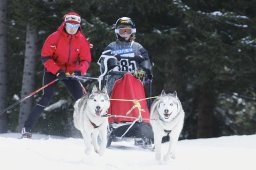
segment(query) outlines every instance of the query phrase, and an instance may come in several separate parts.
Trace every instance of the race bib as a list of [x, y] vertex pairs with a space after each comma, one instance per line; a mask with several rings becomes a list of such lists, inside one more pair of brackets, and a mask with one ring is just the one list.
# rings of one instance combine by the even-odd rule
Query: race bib
[[[131, 71], [137, 70], [136, 62], [134, 60], [130, 60], [133, 59], [134, 57], [134, 53], [132, 48], [130, 47], [128, 48], [121, 49], [117, 50], [111, 52], [116, 55], [117, 55], [117, 54], [121, 56], [121, 59], [119, 62], [119, 66], [114, 69], [114, 71], [133, 72]], [[123, 57], [125, 58], [122, 59], [122, 57]], [[131, 58], [131, 59], [127, 59], [130, 58]]]
[[132, 72], [132, 71], [137, 70], [136, 62], [134, 60], [122, 59], [119, 61], [119, 63], [118, 67], [115, 68], [119, 69], [114, 71], [117, 71]]

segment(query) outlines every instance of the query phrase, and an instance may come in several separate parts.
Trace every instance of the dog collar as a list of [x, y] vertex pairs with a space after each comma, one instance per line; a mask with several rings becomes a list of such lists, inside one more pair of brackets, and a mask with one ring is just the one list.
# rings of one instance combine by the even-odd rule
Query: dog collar
[[166, 132], [168, 136], [170, 134], [172, 130], [164, 130], [165, 134]]
[[99, 125], [98, 126], [89, 119], [89, 120], [91, 124], [95, 129], [101, 126], [101, 124]]

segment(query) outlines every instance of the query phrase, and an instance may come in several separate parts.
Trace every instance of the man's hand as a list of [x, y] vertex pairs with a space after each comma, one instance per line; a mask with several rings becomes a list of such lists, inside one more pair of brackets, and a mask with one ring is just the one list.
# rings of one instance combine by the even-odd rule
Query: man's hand
[[81, 76], [81, 71], [74, 71], [74, 75], [77, 76]]
[[153, 75], [152, 74], [148, 74], [147, 77], [148, 80], [152, 80], [153, 79]]
[[58, 80], [63, 81], [61, 80], [67, 79], [65, 72], [63, 70], [59, 70], [57, 74], [56, 75], [58, 79]]
[[116, 54], [118, 55], [115, 55], [116, 58], [119, 62], [121, 59], [121, 58], [120, 54]]

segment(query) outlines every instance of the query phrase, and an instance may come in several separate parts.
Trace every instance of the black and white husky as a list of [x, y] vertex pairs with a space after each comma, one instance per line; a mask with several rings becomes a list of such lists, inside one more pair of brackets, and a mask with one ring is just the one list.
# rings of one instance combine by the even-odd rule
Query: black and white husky
[[[94, 86], [92, 90], [91, 94], [83, 96], [82, 98], [78, 99], [74, 105], [74, 115], [73, 113], [74, 123], [75, 127], [81, 132], [86, 147], [85, 152], [86, 154], [90, 154], [92, 151], [94, 146], [94, 151], [100, 155], [104, 153], [107, 143], [107, 132], [108, 122], [107, 111], [110, 106], [110, 100], [105, 87], [102, 91], [98, 90], [96, 86]], [[100, 139], [99, 141], [97, 140]]]
[[153, 103], [152, 102], [150, 121], [153, 129], [154, 135], [155, 152], [155, 156], [156, 160], [160, 161], [162, 160], [162, 156], [161, 145], [163, 136], [169, 135], [170, 139], [169, 143], [169, 147], [167, 151], [163, 157], [164, 161], [167, 161], [175, 158], [175, 154], [177, 142], [183, 126], [185, 114], [182, 107], [181, 103], [177, 96], [177, 92], [166, 94], [163, 90], [161, 94]]

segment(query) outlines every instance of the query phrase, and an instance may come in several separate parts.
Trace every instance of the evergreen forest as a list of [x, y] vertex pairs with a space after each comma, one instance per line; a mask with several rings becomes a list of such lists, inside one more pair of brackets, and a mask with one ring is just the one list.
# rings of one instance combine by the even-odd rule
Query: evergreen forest
[[[129, 0], [7, 0], [0, 0], [0, 78], [0, 111], [5, 109], [28, 95], [33, 91], [42, 87], [43, 67], [40, 58], [41, 48], [46, 38], [59, 27], [63, 20], [63, 16], [70, 11], [74, 11], [80, 14], [82, 18], [82, 29], [84, 34], [93, 46], [91, 50], [92, 62], [88, 71], [88, 75], [95, 77], [99, 76], [100, 72], [97, 62], [104, 48], [111, 42], [115, 40], [113, 25], [118, 18], [125, 16], [132, 18], [136, 25], [136, 40], [146, 48], [154, 65], [153, 70], [152, 96], [158, 96], [163, 89], [167, 92], [176, 91], [185, 111], [185, 122], [181, 137], [182, 139], [203, 138], [231, 135], [244, 135], [256, 133], [256, 8], [256, 0]], [[73, 126], [73, 107], [74, 101], [63, 84], [59, 83], [58, 88], [49, 104], [59, 104], [58, 107], [44, 111], [37, 125], [33, 131], [39, 133], [43, 133], [51, 135], [72, 136], [78, 133]], [[0, 114], [0, 133], [11, 132], [19, 132], [24, 123], [24, 119], [41, 96], [43, 92], [39, 92], [23, 102], [5, 112]], [[89, 92], [95, 82], [89, 81], [82, 83]]]

